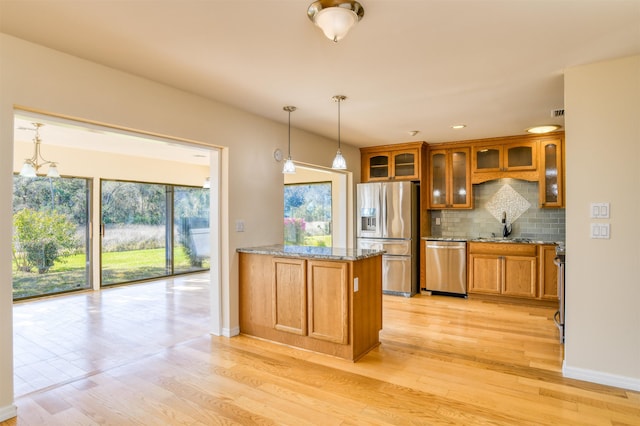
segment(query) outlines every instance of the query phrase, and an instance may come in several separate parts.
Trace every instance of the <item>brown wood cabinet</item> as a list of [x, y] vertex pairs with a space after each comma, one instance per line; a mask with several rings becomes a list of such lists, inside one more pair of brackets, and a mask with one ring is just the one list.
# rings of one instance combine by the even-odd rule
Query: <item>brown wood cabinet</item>
[[473, 183], [480, 183], [495, 179], [508, 177], [532, 181], [538, 181], [538, 141], [525, 138], [524, 140], [513, 142], [511, 138], [501, 143], [496, 143], [490, 144], [479, 142], [472, 145], [472, 176]]
[[424, 165], [423, 155], [427, 145], [423, 142], [408, 143], [361, 148], [361, 182], [397, 180], [406, 180], [415, 181], [421, 179]]
[[499, 243], [483, 243], [472, 242], [468, 243], [469, 259], [468, 293], [480, 293], [529, 298], [536, 298], [538, 281], [537, 276], [537, 245], [533, 244]]
[[445, 150], [470, 148], [470, 168], [471, 184], [478, 184], [497, 179], [510, 178], [539, 183], [539, 206], [545, 208], [561, 208], [565, 206], [564, 182], [564, 132], [555, 132], [547, 135], [524, 135], [433, 144], [429, 144], [429, 165], [428, 169], [430, 184], [434, 189], [429, 190], [427, 209], [456, 208], [446, 206], [455, 204], [433, 197], [442, 196], [444, 187], [449, 198], [451, 191], [442, 182], [447, 170], [441, 170], [446, 160], [438, 155]]
[[539, 195], [539, 202], [541, 207], [546, 208], [559, 208], [564, 207], [564, 148], [563, 139], [559, 137], [553, 137], [546, 139], [541, 139], [539, 143], [540, 153]]
[[429, 173], [427, 193], [428, 203], [428, 208], [433, 209], [469, 209], [473, 207], [473, 200], [470, 167], [470, 148], [461, 146], [456, 148], [446, 149], [435, 149], [429, 150]]
[[286, 257], [263, 254], [239, 252], [240, 329], [241, 333], [355, 361], [379, 344], [379, 332], [382, 328], [382, 255], [355, 260], [328, 260], [312, 258]]
[[540, 279], [540, 288], [539, 297], [542, 299], [558, 300], [558, 267], [554, 263], [556, 247], [555, 245], [539, 245], [539, 261], [540, 269], [539, 273]]
[[342, 344], [348, 343], [348, 314], [349, 290], [347, 273], [348, 265], [344, 262], [313, 260], [308, 260], [307, 272], [308, 286], [307, 284], [308, 303], [309, 337]]

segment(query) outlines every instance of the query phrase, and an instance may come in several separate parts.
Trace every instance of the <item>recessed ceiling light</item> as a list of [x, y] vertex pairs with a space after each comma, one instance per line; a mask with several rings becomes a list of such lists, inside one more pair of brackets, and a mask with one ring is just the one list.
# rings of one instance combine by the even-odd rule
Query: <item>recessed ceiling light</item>
[[466, 127], [466, 125], [464, 124], [456, 124], [451, 126], [452, 129], [462, 129]]
[[540, 125], [542, 126], [537, 126], [526, 129], [527, 132], [537, 134], [552, 132], [561, 128], [561, 126], [557, 125]]

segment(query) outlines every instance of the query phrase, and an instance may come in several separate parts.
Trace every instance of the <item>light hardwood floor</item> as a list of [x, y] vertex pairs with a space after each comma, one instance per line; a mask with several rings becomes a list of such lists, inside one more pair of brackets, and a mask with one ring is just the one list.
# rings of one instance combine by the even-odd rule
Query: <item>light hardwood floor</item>
[[[563, 378], [560, 374], [562, 351], [552, 319], [552, 309], [437, 296], [383, 297], [384, 329], [381, 334], [381, 345], [356, 363], [291, 348], [243, 336], [228, 338], [207, 335], [208, 293], [203, 275], [183, 278], [16, 305], [16, 364], [38, 372], [48, 364], [63, 370], [69, 363], [80, 367], [40, 390], [28, 390], [29, 379], [16, 378], [16, 384], [28, 392], [16, 399], [19, 417], [1, 425], [209, 425], [218, 424], [357, 425], [457, 424], [528, 425], [640, 425], [640, 393]], [[20, 361], [29, 349], [20, 345], [28, 340], [31, 350], [48, 350], [56, 356], [41, 360]], [[55, 313], [50, 323], [42, 319], [44, 312]]]

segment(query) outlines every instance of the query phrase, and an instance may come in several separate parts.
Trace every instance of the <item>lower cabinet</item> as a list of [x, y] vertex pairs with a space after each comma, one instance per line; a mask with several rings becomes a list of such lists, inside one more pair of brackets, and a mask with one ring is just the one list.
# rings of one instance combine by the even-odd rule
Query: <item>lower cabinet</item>
[[306, 286], [306, 262], [304, 259], [282, 258], [273, 258], [272, 303], [272, 311], [273, 327], [278, 330], [301, 335], [307, 335], [307, 309]]
[[342, 344], [348, 343], [348, 302], [347, 263], [287, 258], [273, 258], [272, 304], [273, 322], [274, 328], [278, 330]]
[[556, 254], [556, 245], [539, 245], [540, 283], [540, 292], [539, 296], [541, 299], [558, 300], [558, 268], [554, 261]]
[[529, 298], [538, 298], [537, 245], [533, 244], [498, 243], [478, 243], [470, 242], [469, 247], [469, 264], [468, 293], [479, 293]]
[[309, 336], [313, 338], [325, 340], [345, 345], [348, 341], [348, 304], [349, 300], [347, 272], [347, 263], [309, 260], [307, 268], [307, 281]]
[[339, 261], [308, 258], [273, 256], [240, 252], [239, 259], [240, 332], [246, 334], [355, 361], [379, 344], [379, 332], [382, 327], [382, 255], [356, 260]]

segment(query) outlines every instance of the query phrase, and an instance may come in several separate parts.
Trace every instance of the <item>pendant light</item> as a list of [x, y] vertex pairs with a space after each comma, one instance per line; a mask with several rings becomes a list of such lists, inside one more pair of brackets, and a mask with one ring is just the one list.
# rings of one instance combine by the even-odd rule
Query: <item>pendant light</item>
[[283, 166], [282, 174], [295, 174], [296, 170], [295, 165], [292, 160], [291, 157], [291, 113], [297, 109], [295, 106], [284, 106], [283, 110], [288, 112], [288, 157]]
[[343, 170], [347, 169], [346, 161], [345, 160], [341, 153], [340, 125], [340, 102], [346, 100], [346, 96], [340, 95], [332, 96], [332, 100], [338, 103], [338, 148], [337, 153], [333, 161], [332, 165], [332, 169]]
[[39, 136], [39, 128], [43, 126], [43, 123], [33, 123], [35, 130], [35, 136], [33, 140], [34, 144], [34, 152], [31, 158], [26, 159], [20, 172], [20, 176], [27, 177], [36, 177], [39, 169], [45, 165], [49, 165], [48, 170], [47, 177], [58, 178], [60, 175], [57, 169], [57, 163], [52, 161], [45, 160], [41, 153], [41, 140]]

